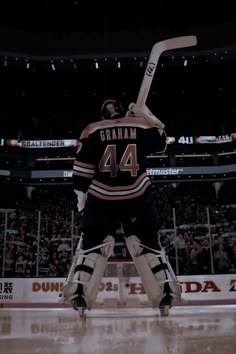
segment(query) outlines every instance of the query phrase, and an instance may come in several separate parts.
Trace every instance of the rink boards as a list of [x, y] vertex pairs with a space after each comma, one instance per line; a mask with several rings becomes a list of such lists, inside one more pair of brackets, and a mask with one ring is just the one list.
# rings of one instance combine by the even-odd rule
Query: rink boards
[[[61, 304], [59, 295], [62, 289], [65, 279], [61, 278], [5, 278], [0, 280], [0, 307], [65, 307], [66, 305]], [[178, 276], [178, 280], [181, 285], [182, 291], [182, 297], [183, 301], [177, 305], [210, 304], [236, 304], [236, 274], [227, 274], [223, 275]], [[101, 282], [95, 306], [108, 308], [111, 307], [149, 307], [150, 305], [139, 277], [105, 277]]]

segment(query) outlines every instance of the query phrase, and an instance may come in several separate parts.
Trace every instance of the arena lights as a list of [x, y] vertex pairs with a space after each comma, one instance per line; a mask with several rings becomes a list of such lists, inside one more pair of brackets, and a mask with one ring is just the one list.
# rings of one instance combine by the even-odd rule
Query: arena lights
[[[100, 63], [106, 62], [109, 66], [113, 66], [114, 61], [116, 61], [115, 69], [119, 70], [123, 69], [126, 65], [132, 66], [135, 61], [137, 64], [135, 68], [139, 67], [142, 70], [147, 59], [144, 55], [135, 54], [127, 56], [117, 56], [104, 57], [103, 55], [99, 55], [99, 57], [89, 57], [88, 55], [75, 57], [73, 58], [61, 56], [55, 59], [54, 57], [42, 58], [31, 57], [30, 59], [19, 54], [17, 57], [15, 55], [7, 56], [2, 55], [1, 60], [3, 66], [8, 67], [16, 66], [17, 68], [21, 68], [23, 63], [23, 68], [27, 70], [31, 69], [33, 63], [35, 71], [42, 71], [47, 70], [45, 64], [53, 71], [58, 71], [61, 69], [69, 71], [79, 70], [79, 62], [85, 62], [88, 70], [92, 68], [99, 69], [103, 69]], [[169, 55], [164, 55], [160, 63], [160, 67], [170, 67], [172, 66], [177, 67], [186, 66], [191, 67], [191, 65], [202, 65], [202, 63], [208, 64], [221, 62], [222, 63], [228, 58], [231, 52], [224, 50], [215, 51], [215, 50], [205, 54], [203, 53], [182, 55], [182, 54], [173, 56]], [[236, 48], [235, 53], [236, 55]]]
[[53, 61], [51, 61], [51, 67], [54, 72], [56, 69]]
[[97, 59], [93, 60], [95, 61], [95, 68], [98, 69], [99, 69], [99, 65], [97, 61]]

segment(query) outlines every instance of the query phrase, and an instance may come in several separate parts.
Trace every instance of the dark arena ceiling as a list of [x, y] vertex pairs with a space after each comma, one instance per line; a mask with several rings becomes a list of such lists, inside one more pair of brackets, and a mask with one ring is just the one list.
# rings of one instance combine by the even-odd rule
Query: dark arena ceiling
[[149, 51], [153, 43], [166, 38], [186, 34], [197, 34], [199, 39], [197, 50], [206, 49], [204, 50], [236, 45], [236, 14], [230, 3], [207, 1], [203, 2], [181, 1], [152, 1], [148, 0], [142, 3], [135, 1], [91, 1], [69, 0], [6, 0], [0, 2], [0, 47], [2, 51], [12, 51], [35, 55], [92, 55], [118, 53], [140, 53]]
[[203, 2], [181, 1], [146, 1], [142, 4], [135, 1], [122, 1], [37, 0], [25, 1], [0, 1], [0, 66], [1, 84], [0, 89], [1, 111], [0, 119], [6, 121], [9, 115], [21, 119], [30, 114], [40, 114], [47, 119], [45, 112], [51, 111], [57, 120], [64, 111], [64, 119], [68, 111], [73, 111], [80, 117], [94, 117], [104, 99], [112, 97], [121, 98], [126, 104], [136, 99], [150, 51], [154, 43], [164, 39], [184, 35], [196, 35], [198, 40], [197, 47], [166, 52], [160, 59], [157, 72], [158, 80], [154, 78], [148, 99], [148, 105], [164, 120], [172, 119], [187, 121], [195, 117], [198, 125], [201, 120], [203, 124], [208, 120], [210, 129], [213, 121], [225, 122], [229, 119], [231, 127], [236, 120], [236, 111], [235, 94], [231, 87], [236, 82], [236, 12], [232, 9], [233, 5], [208, 1]]

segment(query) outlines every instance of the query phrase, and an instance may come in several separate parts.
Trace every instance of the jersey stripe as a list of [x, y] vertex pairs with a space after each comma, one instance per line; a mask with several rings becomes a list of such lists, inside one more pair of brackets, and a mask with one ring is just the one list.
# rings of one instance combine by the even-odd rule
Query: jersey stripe
[[102, 194], [110, 196], [114, 196], [129, 195], [133, 193], [138, 192], [144, 186], [147, 181], [149, 181], [149, 177], [145, 177], [140, 184], [136, 187], [132, 188], [128, 190], [122, 190], [122, 187], [119, 188], [121, 189], [114, 191], [109, 191], [105, 189], [98, 187], [97, 186], [93, 184], [93, 180], [89, 188], [90, 189], [94, 190]]
[[94, 179], [92, 182], [92, 184], [101, 188], [102, 189], [109, 191], [120, 191], [131, 190], [138, 186], [138, 183], [139, 185], [146, 176], [147, 178], [147, 174], [145, 171], [143, 174], [139, 176], [139, 177], [133, 184], [126, 186], [110, 186], [102, 183]]
[[96, 174], [95, 173], [95, 169], [85, 168], [74, 165], [73, 168], [74, 171], [82, 172], [91, 174], [92, 175]]
[[73, 175], [75, 176], [79, 176], [88, 178], [92, 179], [93, 177], [93, 175], [92, 174], [88, 174], [86, 173], [80, 172], [73, 170]]
[[147, 129], [153, 128], [153, 124], [152, 124], [143, 118], [127, 117], [115, 120], [105, 120], [90, 124], [85, 128], [81, 134], [80, 139], [80, 140], [84, 138], [88, 138], [89, 135], [100, 129], [112, 128], [116, 127], [134, 127], [138, 128]]
[[143, 186], [139, 191], [132, 193], [134, 194], [124, 195], [115, 195], [117, 196], [112, 195], [108, 195], [102, 194], [90, 188], [88, 190], [89, 193], [97, 197], [98, 198], [105, 200], [126, 200], [130, 199], [135, 198], [142, 195], [145, 191], [150, 184], [151, 186], [151, 184], [150, 180], [147, 180], [145, 184]]
[[75, 165], [87, 168], [94, 168], [92, 169], [96, 168], [96, 165], [94, 164], [85, 163], [80, 161], [75, 160], [74, 163]]

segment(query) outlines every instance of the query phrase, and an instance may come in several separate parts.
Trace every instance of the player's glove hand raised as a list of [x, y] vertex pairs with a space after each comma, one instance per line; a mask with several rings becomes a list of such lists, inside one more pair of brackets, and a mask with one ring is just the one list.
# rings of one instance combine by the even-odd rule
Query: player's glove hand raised
[[138, 106], [134, 103], [130, 103], [128, 107], [129, 111], [128, 112], [132, 115], [136, 117], [142, 118], [146, 115], [148, 114], [148, 110], [146, 106], [145, 106], [142, 108]]
[[158, 118], [153, 115], [146, 105], [142, 107], [137, 106], [135, 103], [130, 103], [128, 109], [129, 107], [129, 112], [128, 110], [127, 115], [134, 116], [139, 118], [143, 118], [145, 119], [154, 126], [160, 129], [163, 129], [165, 126]]

